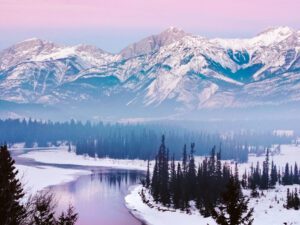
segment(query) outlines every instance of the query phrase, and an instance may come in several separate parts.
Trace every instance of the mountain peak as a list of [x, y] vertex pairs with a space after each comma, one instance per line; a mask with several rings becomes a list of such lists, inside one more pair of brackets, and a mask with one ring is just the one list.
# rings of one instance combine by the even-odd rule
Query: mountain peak
[[258, 36], [267, 35], [271, 35], [284, 36], [290, 34], [294, 32], [294, 29], [291, 28], [287, 26], [280, 26], [278, 27], [272, 27], [265, 30], [257, 35]]
[[36, 45], [52, 45], [59, 46], [53, 42], [46, 40], [34, 37], [32, 38], [26, 39], [22, 41], [17, 43], [17, 44], [14, 45], [16, 46], [20, 46], [25, 45], [29, 46]]
[[160, 48], [167, 45], [171, 44], [183, 38], [183, 37], [189, 35], [180, 29], [175, 27], [170, 27], [156, 35], [152, 35], [145, 38], [138, 42], [134, 43], [123, 49], [120, 53], [123, 58], [130, 58], [150, 53], [156, 51]]
[[33, 59], [34, 57], [42, 55], [49, 54], [59, 49], [59, 45], [56, 44], [52, 42], [36, 38], [32, 38], [19, 42], [12, 46], [0, 52], [0, 68], [6, 68], [17, 63]]
[[279, 26], [281, 27], [276, 27], [270, 28], [258, 34], [256, 37], [252, 38], [252, 44], [257, 44], [266, 46], [271, 44], [278, 43], [282, 41], [291, 35], [296, 31], [291, 28], [286, 26]]
[[185, 33], [184, 30], [180, 29], [182, 28], [173, 27], [175, 26], [171, 26], [169, 27], [162, 32], [160, 33]]

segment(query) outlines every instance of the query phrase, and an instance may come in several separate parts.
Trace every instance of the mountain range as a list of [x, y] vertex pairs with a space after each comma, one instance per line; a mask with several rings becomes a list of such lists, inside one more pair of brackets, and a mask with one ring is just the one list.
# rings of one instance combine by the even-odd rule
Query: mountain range
[[90, 117], [112, 116], [119, 114], [140, 116], [146, 114], [158, 116], [162, 111], [167, 115], [182, 115], [192, 112], [198, 115], [201, 111], [240, 110], [245, 110], [264, 107], [271, 107], [275, 109], [293, 105], [299, 105], [300, 99], [300, 31], [287, 27], [279, 27], [268, 29], [252, 38], [246, 39], [211, 39], [187, 33], [180, 29], [172, 27], [158, 34], [150, 36], [128, 46], [115, 55], [94, 46], [87, 45], [65, 46], [48, 41], [35, 38], [20, 42], [0, 52], [0, 103], [2, 115], [38, 114], [43, 111], [50, 112], [58, 109], [67, 112], [69, 116], [84, 115]]

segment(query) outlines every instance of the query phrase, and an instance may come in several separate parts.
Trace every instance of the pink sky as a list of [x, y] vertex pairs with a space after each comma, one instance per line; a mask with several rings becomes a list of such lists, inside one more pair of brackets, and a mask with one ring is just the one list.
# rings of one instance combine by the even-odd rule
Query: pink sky
[[143, 27], [166, 27], [171, 25], [190, 28], [197, 27], [211, 27], [214, 29], [239, 28], [241, 26], [254, 26], [261, 23], [266, 24], [271, 24], [294, 25], [300, 21], [300, 0], [184, 0], [182, 1], [174, 0], [71, 0], [0, 0], [0, 27], [79, 27], [83, 26], [88, 27], [132, 27], [136, 28]]
[[189, 32], [205, 35], [226, 36], [243, 36], [243, 32], [251, 35], [272, 26], [285, 25], [298, 29], [300, 26], [300, 0], [69, 0], [68, 0], [0, 0], [0, 31], [7, 30], [18, 32], [19, 29], [28, 31], [26, 35], [30, 35], [30, 30], [43, 29], [44, 34], [52, 29], [60, 29], [60, 35], [64, 34], [61, 30], [80, 29], [101, 30], [105, 29], [122, 30], [129, 30], [136, 33], [140, 31], [160, 31], [170, 26], [177, 26]]

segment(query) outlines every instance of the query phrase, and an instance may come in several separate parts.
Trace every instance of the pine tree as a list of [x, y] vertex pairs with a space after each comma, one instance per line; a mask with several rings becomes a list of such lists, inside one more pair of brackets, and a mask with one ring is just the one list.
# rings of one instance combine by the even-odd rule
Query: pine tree
[[246, 188], [247, 186], [247, 172], [245, 168], [245, 171], [242, 177], [242, 179], [241, 184], [243, 188]]
[[295, 163], [294, 167], [294, 171], [293, 184], [300, 184], [299, 173], [297, 163]]
[[176, 183], [174, 193], [174, 199], [173, 203], [175, 208], [179, 208], [183, 210], [184, 210], [184, 207], [182, 203], [182, 183], [183, 177], [182, 170], [179, 162], [177, 166], [176, 179]]
[[271, 165], [271, 169], [270, 182], [270, 186], [273, 187], [275, 186], [278, 180], [277, 168], [273, 161], [272, 161]]
[[33, 221], [35, 225], [56, 225], [57, 221], [55, 217], [53, 195], [48, 193], [44, 193], [34, 196], [33, 201], [33, 206], [32, 215]]
[[188, 171], [187, 175], [187, 179], [188, 199], [191, 200], [195, 198], [196, 194], [196, 167], [194, 157], [194, 151], [195, 145], [193, 142], [191, 145], [191, 149], [189, 159]]
[[300, 200], [297, 192], [297, 188], [294, 193], [293, 202], [293, 206], [295, 210], [299, 210], [300, 206]]
[[176, 198], [175, 194], [176, 190], [176, 181], [177, 183], [176, 174], [175, 162], [175, 158], [174, 153], [172, 159], [171, 163], [170, 180], [170, 194], [172, 201], [172, 202], [175, 207], [175, 202], [177, 201]]
[[222, 197], [222, 202], [219, 206], [212, 209], [212, 215], [218, 224], [223, 225], [251, 225], [253, 222], [252, 213], [253, 215], [253, 208], [248, 210], [249, 199], [247, 199], [243, 196], [240, 185], [233, 176], [231, 176], [227, 186], [227, 190]]
[[187, 174], [188, 161], [187, 163], [188, 159], [187, 153], [186, 146], [185, 144], [183, 150], [182, 166], [184, 168], [182, 168], [184, 176], [185, 176], [186, 172]]
[[285, 166], [285, 170], [284, 174], [282, 178], [282, 184], [285, 185], [289, 185], [290, 183], [290, 174], [289, 165], [287, 162]]
[[148, 159], [147, 166], [147, 170], [145, 184], [146, 188], [149, 188], [150, 184], [150, 162]]
[[24, 207], [21, 203], [21, 199], [23, 198], [24, 194], [23, 188], [21, 183], [17, 177], [18, 172], [14, 166], [15, 162], [11, 157], [6, 145], [0, 147], [0, 225], [22, 225], [22, 221], [26, 218], [26, 211]]
[[60, 216], [58, 220], [57, 225], [74, 225], [78, 219], [78, 214], [76, 213], [75, 212], [73, 207], [71, 206], [69, 206], [66, 213], [63, 212]]
[[264, 162], [263, 163], [263, 170], [261, 180], [260, 188], [264, 190], [268, 189], [269, 187], [269, 149], [267, 149], [266, 156], [266, 158]]
[[155, 158], [155, 163], [152, 177], [151, 186], [151, 192], [154, 200], [157, 202], [159, 201], [159, 176], [158, 172], [159, 174], [158, 167], [158, 159], [157, 159], [158, 157]]
[[292, 201], [293, 203], [293, 198], [291, 194], [290, 193], [289, 187], [287, 190], [286, 207], [288, 209], [292, 208], [293, 204]]

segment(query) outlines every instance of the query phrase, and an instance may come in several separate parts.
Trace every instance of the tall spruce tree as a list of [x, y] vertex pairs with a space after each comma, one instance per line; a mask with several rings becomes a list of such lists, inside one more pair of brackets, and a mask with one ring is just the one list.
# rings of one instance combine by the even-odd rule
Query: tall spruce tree
[[212, 215], [218, 224], [223, 225], [251, 225], [254, 219], [252, 218], [253, 212], [253, 208], [249, 209], [248, 208], [249, 199], [245, 198], [242, 193], [240, 183], [232, 176], [231, 176], [227, 186], [227, 190], [224, 193], [222, 197], [222, 203], [218, 206], [212, 209]]
[[17, 177], [18, 172], [14, 165], [15, 161], [11, 157], [6, 145], [0, 147], [0, 225], [23, 225], [22, 222], [26, 216], [26, 211], [24, 206], [22, 205], [21, 200], [24, 196], [24, 192], [20, 181]]
[[191, 145], [191, 149], [189, 157], [188, 171], [187, 176], [187, 187], [188, 199], [191, 200], [195, 198], [196, 194], [196, 167], [194, 157], [194, 151], [195, 145], [193, 142]]
[[145, 184], [146, 188], [149, 188], [150, 184], [150, 162], [148, 159], [147, 166], [147, 170]]
[[42, 193], [37, 195], [36, 195], [33, 200], [33, 212], [32, 210], [33, 224], [36, 225], [56, 225], [57, 221], [55, 217], [55, 213], [54, 208], [55, 208], [53, 199], [53, 195], [52, 195], [48, 193]]
[[69, 206], [66, 213], [63, 212], [60, 216], [58, 220], [58, 221], [57, 225], [74, 225], [78, 219], [78, 214], [75, 212], [73, 207], [71, 206]]
[[264, 162], [263, 163], [263, 170], [261, 180], [260, 188], [264, 190], [268, 189], [269, 187], [269, 149], [267, 149], [266, 154], [266, 158]]

